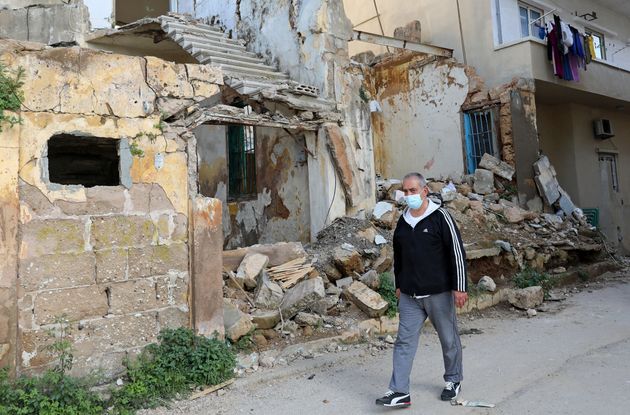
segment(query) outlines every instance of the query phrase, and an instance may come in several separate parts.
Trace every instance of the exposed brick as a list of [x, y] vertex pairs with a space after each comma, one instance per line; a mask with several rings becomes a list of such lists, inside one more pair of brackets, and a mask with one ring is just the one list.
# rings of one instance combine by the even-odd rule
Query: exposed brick
[[155, 228], [153, 223], [150, 219], [140, 216], [111, 216], [109, 217], [97, 217], [93, 219], [91, 234], [91, 244], [96, 249], [100, 249], [110, 247], [123, 247], [149, 245], [153, 242]]
[[67, 215], [100, 215], [116, 213], [123, 213], [125, 204], [124, 189], [122, 186], [97, 186], [86, 189], [86, 202], [80, 202], [58, 201], [54, 203]]
[[22, 244], [20, 248], [20, 258], [27, 258], [56, 253], [84, 251], [84, 243], [85, 224], [82, 220], [62, 219], [56, 219], [54, 220], [34, 220], [27, 223], [22, 226]]
[[83, 285], [95, 284], [95, 258], [93, 253], [88, 252], [77, 254], [58, 254], [46, 255], [34, 258], [22, 259], [19, 266], [19, 280], [22, 287], [27, 291], [32, 291], [45, 289], [64, 288]]
[[104, 288], [97, 286], [86, 287], [67, 289], [56, 291], [51, 291], [40, 293], [35, 300], [35, 319], [38, 325], [53, 323], [56, 317], [65, 314], [70, 321], [74, 321], [91, 317], [98, 317], [107, 314], [108, 309], [107, 298]]
[[127, 279], [127, 249], [114, 249], [110, 250], [95, 251], [96, 259], [96, 281], [100, 284], [109, 282], [122, 281]]
[[166, 299], [157, 299], [157, 283], [149, 279], [140, 279], [136, 280], [109, 284], [110, 294], [110, 313], [115, 314], [125, 314], [139, 311], [143, 311], [157, 308], [163, 305]]

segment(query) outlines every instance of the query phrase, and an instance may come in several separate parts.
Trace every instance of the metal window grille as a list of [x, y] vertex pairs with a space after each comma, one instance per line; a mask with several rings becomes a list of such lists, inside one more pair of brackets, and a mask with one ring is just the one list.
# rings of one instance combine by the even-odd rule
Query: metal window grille
[[605, 163], [607, 168], [609, 172], [610, 183], [612, 188], [615, 192], [619, 192], [619, 184], [617, 170], [617, 159], [615, 154], [600, 154], [599, 159], [601, 163]]
[[228, 135], [228, 150], [229, 148], [228, 163], [229, 176], [228, 178], [229, 186], [228, 191], [230, 199], [237, 199], [245, 197], [250, 197], [256, 195], [256, 170], [254, 126], [229, 125], [227, 133]]
[[483, 155], [487, 153], [495, 157], [499, 157], [497, 137], [495, 121], [495, 109], [485, 109], [487, 110], [472, 111], [464, 113], [464, 120], [466, 148], [467, 170], [469, 174], [474, 173]]

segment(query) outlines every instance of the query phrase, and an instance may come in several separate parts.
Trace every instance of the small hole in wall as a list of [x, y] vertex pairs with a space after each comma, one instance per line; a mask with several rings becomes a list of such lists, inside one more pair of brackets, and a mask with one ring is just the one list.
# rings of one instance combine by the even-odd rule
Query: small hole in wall
[[119, 151], [119, 140], [109, 138], [89, 137], [66, 134], [59, 134], [50, 138], [48, 142], [48, 170], [50, 182], [65, 185], [82, 185], [86, 187], [100, 186], [116, 186], [120, 184], [119, 166], [120, 162]]

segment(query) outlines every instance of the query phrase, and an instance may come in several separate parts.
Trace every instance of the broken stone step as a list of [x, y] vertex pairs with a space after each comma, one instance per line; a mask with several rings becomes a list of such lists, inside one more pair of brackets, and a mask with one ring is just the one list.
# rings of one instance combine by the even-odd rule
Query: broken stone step
[[245, 52], [239, 51], [238, 53], [229, 50], [225, 51], [220, 48], [211, 47], [204, 44], [193, 42], [186, 49], [192, 56], [196, 57], [201, 54], [205, 54], [208, 56], [212, 55], [217, 57], [239, 61], [255, 63], [264, 62], [262, 59], [252, 52]]
[[274, 72], [280, 72], [276, 67], [265, 64], [262, 60], [260, 62], [254, 63], [239, 61], [234, 61], [233, 59], [229, 59], [219, 57], [209, 54], [209, 61], [206, 63], [217, 66], [224, 65], [232, 65], [241, 67], [245, 68], [256, 69]]
[[219, 27], [207, 25], [192, 23], [184, 23], [176, 20], [172, 20], [167, 18], [162, 18], [162, 25], [185, 30], [191, 30], [195, 31], [199, 33], [207, 33], [224, 35], [225, 32]]
[[171, 38], [180, 37], [192, 37], [209, 41], [216, 42], [224, 44], [232, 45], [236, 47], [245, 47], [244, 42], [231, 39], [226, 37], [213, 35], [211, 36], [198, 33], [193, 33], [189, 31], [179, 30], [171, 30], [167, 32]]
[[225, 41], [212, 39], [183, 33], [177, 33], [172, 36], [172, 39], [185, 49], [187, 45], [193, 42], [221, 48], [228, 50], [241, 51], [245, 52], [246, 50], [245, 46], [239, 44], [235, 44]]
[[[235, 65], [222, 64], [218, 65], [213, 65], [221, 68], [226, 76], [230, 76], [231, 73], [235, 77], [240, 77], [237, 75], [243, 75], [246, 77], [250, 76], [266, 78], [279, 79], [287, 79], [289, 78], [287, 74], [280, 72], [265, 70], [249, 68], [243, 66]], [[212, 65], [210, 57], [201, 60], [201, 63], [206, 64]]]
[[206, 38], [210, 38], [222, 40], [226, 40], [234, 43], [244, 45], [244, 41], [240, 39], [234, 39], [227, 37], [226, 33], [205, 30], [201, 30], [195, 27], [189, 26], [178, 26], [168, 23], [167, 23], [162, 26], [163, 30], [167, 32], [171, 36], [177, 33], [182, 33], [194, 35], [199, 36]]

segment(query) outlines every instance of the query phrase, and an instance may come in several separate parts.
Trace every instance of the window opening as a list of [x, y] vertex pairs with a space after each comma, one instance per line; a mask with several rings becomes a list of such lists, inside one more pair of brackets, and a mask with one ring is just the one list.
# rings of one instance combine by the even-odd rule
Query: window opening
[[464, 118], [467, 170], [468, 174], [472, 174], [476, 170], [481, 159], [486, 152], [495, 157], [499, 158], [497, 135], [495, 121], [496, 119], [495, 108], [490, 109], [480, 110], [465, 112]]
[[519, 9], [521, 32], [521, 37], [527, 37], [532, 36], [541, 38], [544, 38], [544, 18], [542, 9], [537, 8], [524, 3], [519, 3]]
[[585, 33], [591, 36], [593, 40], [593, 44], [595, 52], [595, 58], [602, 60], [606, 60], [605, 39], [603, 34], [586, 28]]
[[[255, 135], [253, 126], [233, 125], [229, 125], [227, 130], [228, 142], [228, 161], [229, 181], [228, 190], [229, 198], [233, 200], [252, 197], [256, 195], [256, 169], [255, 146]], [[251, 113], [251, 107], [247, 106], [245, 110], [247, 114]]]
[[616, 154], [600, 154], [599, 157], [600, 163], [604, 163], [609, 176], [611, 187], [615, 192], [619, 192], [619, 184], [617, 170], [617, 158]]
[[119, 167], [120, 163], [119, 150], [119, 144], [120, 140], [116, 139], [95, 137], [85, 137], [66, 134], [59, 134], [50, 138], [48, 142], [48, 173], [50, 182], [65, 185], [82, 185], [86, 187], [101, 186], [116, 186], [120, 184], [120, 178]]

